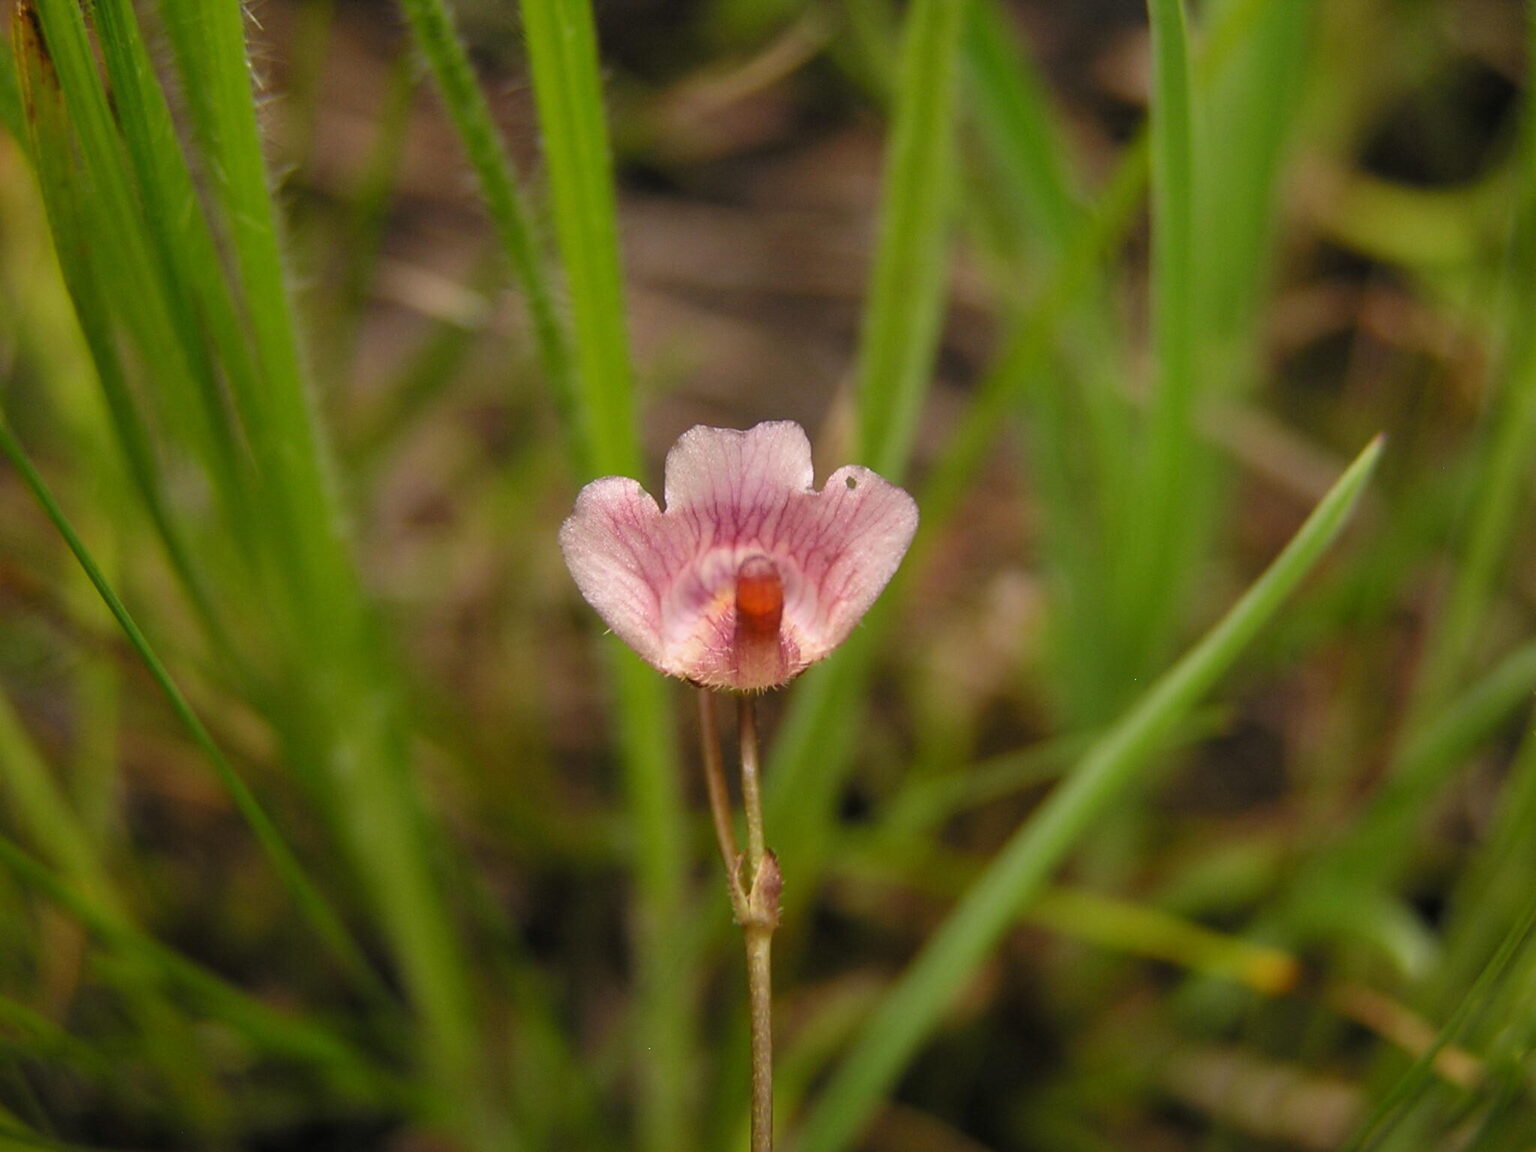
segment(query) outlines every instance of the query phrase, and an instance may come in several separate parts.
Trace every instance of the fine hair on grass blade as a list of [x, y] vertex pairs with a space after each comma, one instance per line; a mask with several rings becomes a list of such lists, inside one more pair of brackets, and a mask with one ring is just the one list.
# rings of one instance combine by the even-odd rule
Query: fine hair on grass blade
[[1199, 701], [1276, 612], [1337, 537], [1381, 454], [1379, 438], [1360, 454], [1271, 565], [1199, 643], [1156, 682], [1085, 756], [1070, 776], [1022, 826], [927, 943], [870, 1020], [810, 1112], [796, 1149], [800, 1152], [840, 1152], [854, 1140], [945, 1009], [1024, 903], [1045, 886], [1051, 871], [1144, 767], [1148, 752]]
[[415, 44], [425, 60], [470, 163], [505, 257], [523, 292], [538, 355], [570, 442], [584, 455], [589, 449], [579, 436], [578, 391], [567, 336], [557, 310], [555, 290], [546, 269], [546, 257], [539, 240], [532, 213], [527, 206], [483, 93], [476, 82], [468, 55], [458, 35], [447, 0], [399, 0], [401, 8], [409, 24]]
[[549, 206], [564, 276], [573, 347], [573, 363], [579, 400], [576, 415], [587, 450], [586, 466], [596, 474], [635, 474], [639, 461], [632, 379], [618, 245], [617, 213], [595, 30], [589, 0], [520, 0], [547, 170]]

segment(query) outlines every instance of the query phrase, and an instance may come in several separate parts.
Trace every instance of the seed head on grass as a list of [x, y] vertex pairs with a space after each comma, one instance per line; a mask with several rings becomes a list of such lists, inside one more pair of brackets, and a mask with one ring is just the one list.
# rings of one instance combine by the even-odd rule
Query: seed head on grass
[[561, 548], [580, 591], [613, 631], [656, 669], [709, 688], [753, 692], [781, 686], [840, 645], [893, 575], [914, 535], [919, 515], [910, 495], [866, 468], [849, 465], [835, 471], [820, 491], [816, 491], [809, 439], [798, 423], [777, 420], [742, 431], [697, 426], [683, 434], [668, 453], [665, 469], [665, 511], [634, 479], [607, 476], [584, 487], [560, 533]]

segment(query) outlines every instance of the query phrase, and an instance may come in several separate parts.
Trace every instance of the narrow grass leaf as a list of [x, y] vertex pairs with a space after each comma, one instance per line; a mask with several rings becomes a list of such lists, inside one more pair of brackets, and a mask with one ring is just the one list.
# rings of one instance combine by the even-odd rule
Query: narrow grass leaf
[[1010, 13], [995, 0], [971, 0], [963, 47], [964, 70], [967, 77], [965, 109], [981, 140], [983, 156], [1000, 170], [1002, 191], [1016, 220], [1014, 229], [1020, 256], [1041, 251], [1056, 259], [1082, 226], [1083, 208], [1079, 201], [1080, 174], [1057, 126], [1060, 117], [1051, 105], [1043, 79], [1016, 44]]
[[[886, 161], [880, 231], [859, 354], [860, 456], [877, 471], [896, 478], [906, 470], [934, 356], [944, 310], [955, 141], [954, 120], [966, 4], [944, 0], [918, 0], [908, 10], [901, 49], [895, 114]], [[879, 606], [833, 661], [805, 677], [796, 690], [796, 701], [770, 753], [765, 818], [787, 874], [796, 879], [785, 891], [790, 916], [813, 890], [828, 839], [826, 834], [856, 727], [853, 719], [884, 609]]]
[[[1516, 533], [1517, 519], [1526, 505], [1532, 458], [1536, 456], [1536, 333], [1529, 319], [1536, 310], [1536, 91], [1527, 86], [1521, 113], [1520, 139], [1514, 157], [1514, 202], [1504, 265], [1502, 309], [1498, 312], [1501, 347], [1495, 395], [1484, 423], [1486, 446], [1467, 518], [1453, 584], [1427, 653], [1419, 692], [1423, 704], [1432, 705], [1450, 691], [1464, 670], [1494, 590], [1494, 577]], [[1526, 50], [1536, 53], [1536, 14], [1527, 5]]]
[[[91, 839], [7, 698], [0, 694], [0, 772], [15, 815], [31, 840], [51, 859], [67, 881], [98, 907], [102, 917], [125, 928], [129, 923], [127, 905]], [[186, 1120], [203, 1140], [223, 1136], [229, 1115], [208, 1067], [188, 1055], [195, 1052], [195, 1038], [187, 1024], [153, 987], [153, 974], [141, 963], [124, 964], [117, 981], [125, 996], [126, 1014], [135, 1026], [150, 1067], [184, 1111]], [[47, 956], [39, 956], [39, 964], [48, 965]]]
[[4, 836], [0, 836], [0, 864], [78, 921], [109, 946], [141, 960], [167, 983], [196, 997], [210, 1013], [231, 1024], [265, 1052], [313, 1064], [341, 1090], [368, 1099], [414, 1100], [412, 1088], [385, 1072], [332, 1031], [303, 1019], [281, 1013], [104, 911], [94, 901], [60, 879]]
[[288, 289], [277, 214], [268, 183], [245, 44], [244, 14], [237, 5], [207, 5], [197, 0], [161, 0], [164, 23], [185, 91], [195, 94], [187, 105], [217, 220], [229, 243], [229, 273], [237, 287], [258, 372], [244, 395], [236, 396], [256, 473], [261, 479], [272, 531], [283, 541], [282, 563], [288, 578], [287, 593], [298, 614], [294, 623], [301, 635], [333, 636], [339, 652], [355, 651], [360, 602], [346, 545], [339, 502], [303, 370], [296, 321]]
[[111, 885], [94, 845], [70, 805], [7, 695], [0, 691], [0, 781], [11, 801], [10, 809], [31, 840], [70, 881], [99, 900], [110, 901]]
[[242, 13], [238, 5], [207, 6], [195, 0], [162, 0], [163, 21], [188, 101], [188, 114], [212, 213], [228, 243], [229, 273], [238, 289], [261, 386], [237, 400], [268, 517], [284, 618], [277, 628], [289, 696], [272, 713], [295, 761], [317, 766], [328, 787], [355, 868], [366, 887], [422, 1020], [421, 1047], [453, 1125], [477, 1147], [517, 1141], [496, 1111], [479, 1057], [478, 1021], [455, 923], [431, 865], [438, 832], [411, 772], [395, 674], [351, 556], [326, 446], [312, 407], [283, 258], [281, 230], [262, 155]]
[[[640, 461], [618, 242], [617, 210], [593, 16], [588, 0], [522, 0], [521, 10], [548, 175], [548, 192], [571, 318], [578, 423], [586, 468], [597, 473], [637, 475]], [[643, 1057], [638, 1095], [641, 1147], [661, 1152], [692, 1144], [693, 955], [682, 945], [689, 852], [677, 753], [666, 718], [671, 710], [664, 683], [628, 653], [611, 644], [610, 682], [614, 685], [629, 802], [636, 836], [638, 896], [634, 919], [637, 947], [636, 1044]]]
[[202, 751], [284, 883], [321, 938], [350, 975], [385, 999], [388, 995], [334, 909], [306, 875], [298, 859], [218, 746], [98, 567], [6, 422], [0, 419], [0, 450], [12, 463], [69, 548], [163, 692], [172, 709]]
[[28, 138], [21, 96], [21, 92], [14, 59], [0, 52], [0, 122], [18, 146], [26, 147]]
[[915, 0], [906, 13], [896, 90], [896, 103], [885, 165], [879, 232], [859, 354], [858, 397], [860, 420], [860, 457], [874, 470], [895, 479], [906, 471], [926, 395], [945, 310], [955, 151], [955, 116], [960, 50], [968, 5], [965, 0]]
[[577, 389], [566, 336], [557, 311], [555, 291], [549, 277], [531, 212], [519, 189], [515, 172], [456, 30], [446, 0], [400, 0], [417, 48], [428, 65], [445, 107], [464, 148], [508, 263], [523, 292], [539, 359], [572, 441], [586, 454], [574, 431], [582, 422], [577, 413]]
[[596, 474], [636, 475], [639, 459], [617, 235], [616, 205], [595, 32], [589, 0], [521, 0], [521, 8], [548, 175], [549, 197], [571, 316], [579, 407], [577, 413], [588, 450], [587, 465]]
[[923, 949], [864, 1030], [810, 1114], [796, 1147], [799, 1152], [838, 1152], [854, 1141], [900, 1072], [1024, 903], [1043, 888], [1051, 871], [1136, 778], [1150, 752], [1214, 684], [1315, 565], [1340, 531], [1379, 458], [1382, 443], [1377, 439], [1362, 452], [1271, 565], [1207, 635], [1160, 679], [1086, 756], [1065, 783], [1022, 826]]
[[1467, 867], [1460, 873], [1451, 899], [1444, 958], [1433, 977], [1431, 1002], [1450, 1009], [1461, 989], [1468, 987], [1496, 949], [1508, 925], [1516, 920], [1529, 895], [1529, 878], [1536, 869], [1536, 843], [1529, 831], [1536, 826], [1536, 730], [1528, 729], [1501, 789], [1492, 826]]
[[56, 202], [66, 205], [60, 214], [79, 232], [55, 232], [55, 242], [67, 267], [63, 249], [78, 245], [92, 268], [98, 290], [94, 304], [107, 306], [101, 317], [118, 317], [140, 364], [154, 366], [154, 388], [147, 393], [162, 400], [152, 411], [178, 442], [187, 445], [214, 483], [226, 512], [243, 507], [233, 465], [232, 437], [220, 411], [216, 387], [199, 377], [196, 349], [189, 345], [184, 311], [178, 309], [174, 283], [151, 232], [127, 152], [109, 101], [81, 7], [61, 0], [35, 0], [36, 20], [19, 20], [12, 26], [33, 125], [33, 147], [52, 219]]
[[1456, 1044], [1478, 1015], [1489, 1010], [1511, 968], [1523, 952], [1529, 953], [1531, 939], [1536, 930], [1536, 893], [1528, 890], [1525, 906], [1520, 916], [1510, 924], [1497, 950], [1464, 993], [1454, 1011], [1413, 1063], [1378, 1097], [1372, 1110], [1338, 1152], [1359, 1152], [1378, 1147], [1391, 1133], [1394, 1125], [1411, 1114], [1414, 1107], [1424, 1099], [1426, 1088], [1434, 1082], [1437, 1057], [1450, 1045]]
[[1192, 467], [1197, 451], [1194, 416], [1197, 395], [1198, 341], [1195, 283], [1197, 233], [1193, 114], [1187, 33], [1182, 0], [1148, 0], [1153, 52], [1153, 96], [1150, 114], [1152, 222], [1151, 285], [1153, 380], [1145, 459], [1134, 512], [1124, 526], [1124, 555], [1111, 558], [1112, 571], [1122, 574], [1116, 617], [1128, 644], [1126, 671], [1132, 678], [1159, 660], [1172, 640], [1182, 613], [1181, 574], [1190, 571], [1186, 549], [1190, 526], [1184, 514]]

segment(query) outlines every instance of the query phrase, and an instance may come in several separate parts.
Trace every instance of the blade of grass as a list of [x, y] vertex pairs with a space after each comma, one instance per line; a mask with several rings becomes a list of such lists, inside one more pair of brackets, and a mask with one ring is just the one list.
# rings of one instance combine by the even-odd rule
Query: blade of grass
[[59, 788], [7, 695], [0, 691], [0, 778], [11, 801], [11, 809], [30, 837], [68, 879], [96, 900], [114, 906], [113, 887], [91, 840]]
[[1195, 143], [1200, 156], [1212, 158], [1198, 165], [1199, 224], [1205, 242], [1198, 247], [1196, 312], [1201, 318], [1208, 352], [1214, 354], [1201, 378], [1228, 396], [1243, 389], [1252, 377], [1253, 322], [1267, 282], [1277, 190], [1296, 125], [1310, 62], [1310, 32], [1314, 17], [1313, 0], [1255, 3], [1251, 0], [1225, 0], [1201, 9], [1201, 22], [1230, 45], [1220, 69], [1203, 69], [1195, 94], [1202, 132]]
[[[966, 4], [941, 0], [918, 0], [909, 8], [903, 33], [895, 112], [886, 161], [879, 236], [859, 354], [860, 456], [877, 471], [894, 478], [905, 472], [926, 391], [945, 305], [946, 265], [954, 142], [954, 111]], [[856, 727], [852, 720], [879, 626], [872, 617], [830, 663], [806, 676], [796, 688], [796, 702], [775, 739], [768, 768], [766, 821], [787, 874], [796, 878], [785, 892], [787, 917], [813, 890], [833, 805]]]
[[[1018, 920], [1066, 937], [1135, 956], [1165, 961], [1201, 974], [1244, 985], [1268, 997], [1291, 991], [1300, 975], [1300, 965], [1294, 956], [1277, 948], [1213, 930], [1158, 906], [1112, 897], [1084, 887], [1047, 886], [1019, 910]], [[963, 855], [929, 845], [916, 851], [895, 847], [861, 847], [839, 857], [838, 874], [883, 888], [894, 887], [950, 900], [963, 893], [985, 866]]]
[[28, 136], [21, 95], [21, 89], [14, 60], [5, 54], [0, 52], [0, 122], [19, 147], [27, 147]]
[[[226, 268], [243, 306], [243, 316], [257, 372], [231, 375], [256, 476], [261, 479], [272, 533], [283, 542], [282, 567], [300, 635], [336, 637], [339, 653], [354, 654], [357, 644], [359, 600], [325, 447], [316, 424], [303, 368], [296, 322], [286, 280], [279, 227], [262, 152], [244, 36], [244, 14], [237, 5], [207, 5], [196, 0], [160, 0], [163, 21], [185, 91], [195, 96], [186, 102], [216, 219], [227, 239], [231, 258]], [[133, 25], [132, 13], [124, 13], [123, 25]]]
[[1038, 250], [1056, 259], [1081, 226], [1082, 208], [1078, 202], [1079, 175], [1058, 130], [1058, 122], [1041, 77], [1014, 44], [1010, 15], [996, 0], [971, 0], [964, 45], [964, 66], [968, 78], [966, 108], [983, 142], [982, 153], [1003, 170], [999, 191], [1015, 199], [1007, 208], [1017, 220], [1011, 229], [1018, 237], [1016, 248], [1021, 256]]
[[295, 854], [215, 742], [95, 562], [5, 420], [0, 417], [0, 450], [11, 462], [64, 541], [152, 675], [173, 710], [206, 758], [268, 857], [277, 874], [329, 950], [353, 978], [387, 1002], [390, 997], [335, 910], [308, 877]]
[[636, 475], [639, 460], [621, 278], [612, 167], [604, 111], [595, 31], [589, 0], [522, 0], [520, 5], [548, 174], [550, 204], [565, 282], [574, 338], [574, 363], [580, 403], [577, 410], [590, 467], [601, 473]]
[[[198, 369], [201, 339], [192, 348], [186, 312], [175, 293], [163, 254], [150, 233], [125, 148], [109, 103], [80, 6], [59, 0], [37, 0], [23, 8], [37, 18], [19, 18], [12, 27], [33, 125], [33, 148], [52, 218], [59, 203], [64, 222], [84, 230], [54, 233], [65, 264], [90, 262], [98, 291], [95, 303], [110, 307], [99, 316], [120, 316], [140, 363], [155, 366], [155, 395], [164, 397], [156, 412], [168, 430], [190, 447], [215, 484], [223, 509], [234, 514], [244, 507], [233, 465], [231, 430], [224, 422], [215, 386], [205, 386]], [[76, 244], [86, 248], [85, 261], [74, 261], [62, 251]]]
[[796, 1147], [799, 1152], [838, 1152], [855, 1139], [901, 1071], [1020, 908], [1045, 885], [1051, 871], [1136, 777], [1149, 753], [1215, 683], [1314, 566], [1340, 531], [1379, 458], [1382, 443], [1377, 439], [1361, 453], [1270, 566], [1206, 636], [1155, 683], [1087, 755], [1064, 784], [1022, 826], [923, 949], [870, 1021], [811, 1111]]
[[[787, 872], [797, 877], [784, 896], [787, 918], [815, 892], [822, 849], [829, 844], [835, 798], [849, 767], [849, 753], [855, 744], [860, 689], [870, 655], [910, 573], [921, 570], [925, 555], [941, 537], [938, 530], [953, 515], [991, 445], [1031, 383], [1042, 379], [1058, 328], [1099, 280], [1100, 264], [1130, 228], [1146, 186], [1149, 151], [1145, 134], [1131, 144], [1094, 208], [1044, 278], [1030, 310], [1022, 314], [1004, 345], [1004, 352], [988, 372], [930, 476], [919, 501], [924, 514], [913, 552], [891, 588], [836, 657], [802, 677], [773, 744], [766, 778], [767, 822]], [[1274, 0], [1245, 0], [1228, 11], [1215, 29], [1199, 64], [1202, 81], [1226, 62], [1235, 44], [1232, 29]], [[1085, 608], [1090, 619], [1104, 615]]]
[[1444, 959], [1432, 978], [1432, 1001], [1449, 1009], [1460, 990], [1469, 987], [1489, 957], [1494, 954], [1507, 924], [1514, 922], [1528, 897], [1529, 879], [1536, 865], [1536, 844], [1529, 832], [1536, 823], [1536, 729], [1528, 729], [1502, 788], [1491, 831], [1457, 881], [1452, 897]]
[[77, 1038], [46, 1016], [7, 996], [0, 996], [0, 1052], [13, 1047], [34, 1056], [40, 1055], [49, 1062], [60, 1061], [95, 1080], [106, 1082], [121, 1074], [121, 1068], [109, 1053], [100, 1051], [96, 1045]]
[[477, 83], [445, 0], [400, 0], [417, 47], [429, 67], [445, 107], [464, 148], [508, 262], [523, 292], [538, 356], [570, 439], [582, 459], [590, 449], [579, 440], [578, 389], [566, 336], [556, 306], [556, 294], [549, 277], [531, 213], [520, 192], [513, 167], [495, 127], [488, 104]]
[[[102, 916], [120, 927], [129, 925], [127, 907], [85, 828], [71, 807], [7, 697], [0, 692], [0, 773], [17, 817], [34, 843], [54, 862], [65, 878], [99, 908]], [[195, 1057], [197, 1040], [186, 1023], [152, 988], [152, 974], [141, 964], [126, 964], [118, 981], [125, 998], [127, 1014], [137, 1028], [147, 1061], [183, 1111], [183, 1119], [204, 1141], [228, 1138], [228, 1110], [206, 1065]]]
[[279, 1012], [136, 929], [119, 922], [89, 898], [61, 880], [5, 837], [0, 835], [0, 864], [85, 926], [102, 941], [125, 955], [140, 959], [165, 982], [195, 997], [210, 1013], [232, 1025], [264, 1051], [310, 1064], [323, 1071], [338, 1089], [363, 1098], [417, 1102], [415, 1089], [377, 1067], [371, 1060], [329, 1030], [300, 1018]]
[[1371, 892], [1388, 890], [1402, 879], [1409, 853], [1418, 842], [1417, 828], [1431, 802], [1457, 767], [1522, 705], [1528, 702], [1536, 681], [1536, 645], [1527, 645], [1506, 658], [1459, 696], [1442, 706], [1432, 721], [1420, 721], [1406, 736], [1393, 758], [1391, 774], [1345, 837], [1330, 847], [1310, 867], [1297, 870], [1291, 913], [1294, 922], [1304, 922], [1330, 908], [1347, 909], [1352, 903], [1340, 899], [1344, 892], [1356, 899], [1371, 899]]
[[334, 374], [339, 378], [354, 365], [372, 291], [375, 287], [389, 220], [389, 212], [406, 147], [418, 78], [415, 62], [408, 53], [402, 53], [390, 71], [389, 84], [376, 133], [363, 171], [352, 194], [348, 224], [341, 245], [345, 258], [338, 294], [339, 313], [329, 340]]
[[[1420, 695], [1423, 704], [1434, 706], [1454, 685], [1464, 670], [1478, 630], [1486, 617], [1496, 572], [1516, 534], [1516, 521], [1526, 504], [1531, 461], [1536, 455], [1536, 334], [1529, 320], [1536, 308], [1536, 93], [1527, 88], [1522, 109], [1519, 143], [1514, 158], [1515, 196], [1504, 263], [1499, 337], [1502, 343], [1496, 394], [1483, 426], [1487, 444], [1464, 531], [1454, 581], [1425, 659]], [[1527, 7], [1526, 38], [1528, 51], [1536, 51], [1536, 15]]]
[[[547, 168], [550, 202], [572, 324], [578, 423], [586, 467], [600, 473], [638, 475], [639, 456], [621, 274], [612, 165], [604, 112], [596, 35], [589, 0], [523, 0], [520, 5]], [[635, 823], [638, 894], [634, 920], [637, 942], [636, 1042], [642, 1047], [638, 1096], [641, 1147], [664, 1152], [692, 1145], [695, 956], [684, 946], [688, 847], [681, 782], [665, 683], [626, 651], [611, 644], [610, 679], [615, 691], [629, 805]]]
[[1530, 941], [1536, 930], [1536, 895], [1528, 891], [1526, 904], [1521, 915], [1506, 932], [1497, 951], [1479, 973], [1434, 1039], [1411, 1065], [1376, 1101], [1375, 1106], [1339, 1152], [1361, 1152], [1379, 1145], [1391, 1132], [1393, 1124], [1408, 1114], [1424, 1097], [1425, 1090], [1434, 1080], [1436, 1059], [1447, 1046], [1457, 1043], [1479, 1013], [1487, 1011], [1509, 971], [1523, 952], [1528, 954]]
[[955, 113], [960, 51], [968, 4], [963, 0], [914, 0], [906, 15], [896, 85], [896, 99], [882, 183], [883, 202], [859, 353], [857, 390], [860, 422], [860, 458], [882, 474], [897, 480], [906, 471], [927, 391], [945, 310], [955, 141]]
[[195, 0], [161, 0], [164, 25], [181, 78], [213, 213], [228, 241], [231, 275], [237, 285], [262, 386], [237, 399], [256, 474], [261, 478], [273, 535], [290, 631], [280, 638], [289, 694], [274, 715], [298, 759], [322, 766], [355, 868], [367, 889], [422, 1020], [421, 1052], [442, 1099], [442, 1118], [479, 1148], [519, 1143], [497, 1111], [480, 1054], [479, 1024], [456, 926], [430, 861], [435, 851], [445, 850], [407, 759], [409, 749], [392, 668], [352, 560], [327, 450], [312, 409], [283, 261], [281, 234], [262, 153], [240, 6], [209, 7]]
[[1202, 450], [1195, 435], [1194, 414], [1199, 388], [1195, 271], [1198, 266], [1192, 96], [1183, 0], [1148, 0], [1153, 57], [1153, 95], [1150, 112], [1152, 227], [1151, 285], [1153, 384], [1146, 450], [1133, 510], [1123, 528], [1123, 554], [1110, 562], [1122, 579], [1116, 592], [1118, 625], [1124, 636], [1124, 670], [1130, 682], [1161, 659], [1176, 634], [1183, 597], [1180, 586], [1191, 567], [1187, 551], [1189, 520], [1183, 515], [1194, 458]]

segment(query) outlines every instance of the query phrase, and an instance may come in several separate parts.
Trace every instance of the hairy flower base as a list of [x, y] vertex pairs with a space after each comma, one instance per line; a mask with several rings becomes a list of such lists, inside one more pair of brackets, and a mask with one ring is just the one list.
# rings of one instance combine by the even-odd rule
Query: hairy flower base
[[840, 645], [892, 576], [917, 529], [918, 509], [908, 494], [862, 466], [841, 467], [817, 492], [808, 438], [797, 423], [763, 423], [747, 431], [694, 427], [667, 454], [664, 511], [634, 479], [608, 476], [585, 486], [561, 532], [561, 547], [579, 589], [615, 633], [660, 671], [714, 688], [753, 692], [781, 685]]

